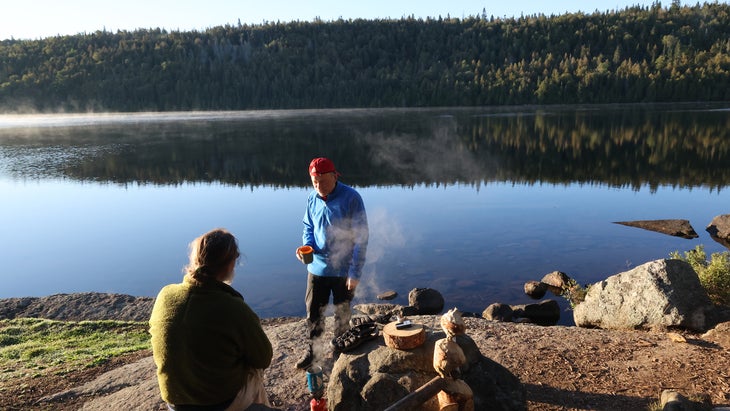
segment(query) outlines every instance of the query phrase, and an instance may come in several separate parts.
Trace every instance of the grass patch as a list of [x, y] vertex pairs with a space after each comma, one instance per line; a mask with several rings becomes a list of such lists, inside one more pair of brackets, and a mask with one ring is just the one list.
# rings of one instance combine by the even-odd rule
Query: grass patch
[[0, 320], [0, 383], [13, 378], [35, 376], [52, 373], [61, 375], [71, 371], [91, 367], [103, 363], [116, 356], [151, 348], [147, 322], [103, 321], [59, 321], [31, 318], [21, 318], [9, 320]]

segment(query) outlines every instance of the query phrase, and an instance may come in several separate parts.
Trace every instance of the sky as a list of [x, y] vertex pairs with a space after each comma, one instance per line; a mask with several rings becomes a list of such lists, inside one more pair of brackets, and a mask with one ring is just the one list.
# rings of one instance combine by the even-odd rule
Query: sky
[[[156, 28], [185, 31], [196, 30], [202, 31], [215, 26], [243, 24], [260, 24], [266, 22], [312, 21], [316, 18], [326, 21], [357, 18], [370, 19], [400, 18], [412, 15], [417, 18], [448, 16], [460, 18], [481, 14], [484, 9], [489, 16], [502, 17], [516, 17], [535, 14], [556, 15], [581, 11], [586, 12], [620, 10], [633, 5], [649, 6], [655, 1], [626, 0], [453, 0], [269, 0], [113, 0], [12, 0], [4, 3], [0, 12], [0, 40], [11, 39], [36, 39], [59, 35], [73, 35], [81, 33], [92, 33], [98, 30], [117, 31]], [[695, 5], [697, 1], [681, 0], [682, 5], [690, 4]], [[669, 6], [672, 0], [663, 0], [662, 5]]]

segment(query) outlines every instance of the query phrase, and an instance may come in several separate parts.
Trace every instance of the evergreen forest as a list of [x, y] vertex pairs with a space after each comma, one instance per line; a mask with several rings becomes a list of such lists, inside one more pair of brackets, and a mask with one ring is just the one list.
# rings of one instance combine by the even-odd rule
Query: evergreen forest
[[686, 102], [693, 101], [730, 101], [730, 5], [717, 2], [683, 6], [676, 0], [666, 7], [657, 2], [650, 6], [636, 6], [614, 11], [496, 18], [485, 10], [479, 15], [462, 18], [348, 20], [225, 25], [201, 31], [170, 31], [162, 29], [86, 33], [32, 40], [0, 40], [0, 112], [11, 113], [63, 111], [69, 112], [108, 111], [116, 112], [212, 110], [467, 106], [550, 104]]

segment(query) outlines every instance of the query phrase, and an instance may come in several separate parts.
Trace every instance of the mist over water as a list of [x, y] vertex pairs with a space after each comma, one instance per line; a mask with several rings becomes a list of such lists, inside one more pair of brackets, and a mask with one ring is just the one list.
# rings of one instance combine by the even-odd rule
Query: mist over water
[[[302, 219], [310, 184], [306, 169], [311, 157], [328, 156], [335, 161], [344, 182], [361, 192], [368, 214], [370, 238], [366, 264], [355, 302], [376, 302], [375, 295], [392, 288], [400, 294], [395, 303], [406, 304], [410, 289], [430, 286], [444, 294], [447, 307], [479, 312], [492, 303], [522, 304], [534, 302], [523, 294], [523, 283], [558, 269], [585, 284], [702, 243], [708, 252], [725, 251], [703, 229], [715, 215], [730, 213], [730, 139], [726, 106], [682, 106], [466, 108], [122, 114], [88, 115], [0, 116], [0, 241], [4, 262], [0, 298], [92, 291], [154, 296], [163, 285], [181, 280], [189, 241], [213, 227], [227, 227], [237, 236], [244, 256], [233, 284], [261, 316], [303, 315], [306, 269], [293, 255], [301, 241]], [[688, 240], [613, 224], [617, 221], [681, 218], [690, 220], [701, 238]], [[571, 323], [571, 313], [566, 310], [560, 323]], [[566, 309], [567, 303], [552, 295]]]

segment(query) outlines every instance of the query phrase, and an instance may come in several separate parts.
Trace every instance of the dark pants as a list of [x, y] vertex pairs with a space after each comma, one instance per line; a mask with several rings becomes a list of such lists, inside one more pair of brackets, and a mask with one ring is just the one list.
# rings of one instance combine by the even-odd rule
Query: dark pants
[[349, 321], [351, 316], [350, 305], [353, 295], [347, 288], [347, 279], [340, 277], [329, 277], [319, 276], [308, 273], [308, 280], [305, 301], [307, 313], [307, 323], [309, 331], [309, 338], [314, 339], [322, 335], [324, 328], [324, 313], [329, 302], [330, 294], [332, 295], [332, 302], [334, 305], [335, 331], [335, 335], [339, 335], [349, 329]]

